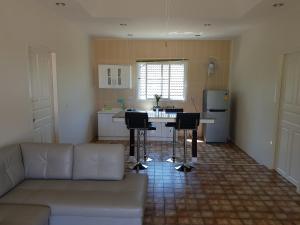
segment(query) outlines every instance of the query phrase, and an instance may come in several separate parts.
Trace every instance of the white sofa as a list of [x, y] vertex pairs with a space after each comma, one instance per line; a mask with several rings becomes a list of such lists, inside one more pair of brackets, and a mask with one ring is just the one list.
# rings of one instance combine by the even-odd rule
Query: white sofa
[[87, 144], [74, 146], [66, 144], [22, 144], [7, 147], [0, 149], [0, 224], [21, 225], [133, 225], [141, 225], [143, 221], [144, 206], [147, 190], [147, 176], [139, 174], [124, 174], [124, 147], [121, 145]]

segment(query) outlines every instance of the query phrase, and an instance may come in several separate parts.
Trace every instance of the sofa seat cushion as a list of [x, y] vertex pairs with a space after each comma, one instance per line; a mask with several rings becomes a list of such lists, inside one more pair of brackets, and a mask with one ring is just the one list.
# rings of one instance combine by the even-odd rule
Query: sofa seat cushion
[[10, 192], [1, 198], [0, 202], [9, 203], [16, 203], [37, 204], [48, 205], [51, 209], [51, 215], [56, 216], [77, 216], [100, 217], [143, 217], [144, 203], [147, 191], [147, 176], [139, 174], [130, 174], [120, 181], [85, 181], [63, 180], [27, 180]]
[[4, 204], [0, 204], [0, 224], [11, 225], [48, 225], [49, 218], [50, 214], [50, 208], [46, 206], [34, 205]]

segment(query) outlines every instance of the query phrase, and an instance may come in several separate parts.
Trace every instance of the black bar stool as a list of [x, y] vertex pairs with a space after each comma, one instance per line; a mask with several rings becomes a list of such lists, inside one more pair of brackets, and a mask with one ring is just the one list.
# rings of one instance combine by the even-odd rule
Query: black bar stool
[[184, 172], [190, 172], [193, 167], [187, 163], [186, 156], [187, 146], [186, 142], [187, 134], [187, 130], [195, 130], [198, 128], [199, 124], [200, 117], [200, 113], [186, 113], [180, 112], [176, 114], [176, 130], [184, 130], [184, 156], [183, 163], [175, 168], [176, 168], [176, 170]]
[[148, 166], [144, 165], [140, 160], [140, 131], [143, 130], [144, 134], [144, 158], [146, 162], [148, 157], [147, 155], [146, 146], [146, 131], [149, 130], [155, 130], [156, 128], [151, 125], [152, 124], [148, 122], [148, 114], [143, 112], [125, 112], [125, 122], [127, 126], [128, 129], [136, 129], [137, 131], [137, 151], [136, 153], [137, 157], [137, 161], [135, 165], [134, 165], [132, 169], [137, 170], [142, 170], [147, 169]]
[[152, 123], [149, 122], [148, 124], [148, 128], [145, 130], [143, 130], [144, 141], [143, 145], [144, 153], [144, 159], [145, 163], [146, 161], [148, 162], [152, 161], [152, 160], [147, 153], [147, 130], [151, 131], [152, 130], [156, 130], [156, 127], [152, 126]]
[[[173, 128], [173, 139], [172, 146], [173, 144], [172, 149], [172, 157], [166, 160], [167, 162], [171, 162], [173, 163], [177, 162], [176, 155], [176, 151], [175, 153], [176, 149], [176, 122], [169, 122], [165, 124], [166, 127], [170, 127]], [[183, 112], [183, 108], [166, 108], [165, 111], [167, 113], [174, 113]]]

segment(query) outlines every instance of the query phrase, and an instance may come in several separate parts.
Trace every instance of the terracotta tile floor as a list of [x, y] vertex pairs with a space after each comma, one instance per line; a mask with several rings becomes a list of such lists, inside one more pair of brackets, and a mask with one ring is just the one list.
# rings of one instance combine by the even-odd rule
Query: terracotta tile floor
[[[198, 163], [194, 164], [195, 168], [191, 173], [185, 173], [179, 172], [174, 169], [175, 165], [164, 161], [171, 156], [172, 147], [171, 143], [165, 142], [151, 142], [148, 150], [153, 161], [148, 163], [149, 168], [141, 173], [147, 173], [149, 178], [149, 183], [147, 200], [145, 212], [144, 225], [204, 225], [208, 224], [217, 225], [300, 225], [300, 195], [296, 193], [295, 187], [275, 172], [264, 167], [258, 164], [246, 154], [234, 146], [230, 145], [207, 145], [203, 143], [198, 143]], [[129, 151], [128, 142], [120, 142], [126, 145], [126, 157]], [[182, 152], [182, 148], [178, 148], [176, 152]], [[134, 172], [127, 169], [128, 174]], [[187, 154], [190, 156], [190, 147]]]

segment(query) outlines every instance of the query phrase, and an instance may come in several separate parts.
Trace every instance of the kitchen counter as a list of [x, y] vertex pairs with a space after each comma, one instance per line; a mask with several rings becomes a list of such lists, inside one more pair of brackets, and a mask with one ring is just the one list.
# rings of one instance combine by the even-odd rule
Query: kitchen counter
[[[172, 129], [174, 128], [170, 128], [169, 132], [162, 132], [162, 129], [165, 129], [164, 123], [171, 122], [176, 122], [176, 113], [168, 113], [162, 112], [146, 111], [148, 112], [149, 122], [153, 122], [155, 127], [159, 128], [159, 133], [162, 137], [164, 133], [167, 133], [172, 134]], [[192, 160], [193, 162], [197, 162], [197, 130], [193, 130], [192, 133]], [[215, 122], [215, 119], [213, 118], [208, 117], [206, 113], [200, 113], [200, 119], [199, 123], [202, 124], [210, 124]], [[125, 122], [125, 111], [121, 111], [112, 116], [112, 121], [115, 122]], [[134, 155], [134, 129], [130, 130], [130, 156], [133, 157]], [[172, 138], [171, 134], [170, 136], [170, 140]], [[149, 133], [152, 131], [148, 132]]]
[[[149, 122], [159, 122], [163, 123], [172, 122], [176, 122], [176, 113], [170, 113], [160, 112], [157, 114], [156, 112], [152, 111], [147, 111], [149, 119]], [[206, 113], [200, 113], [200, 124], [204, 124], [213, 123], [216, 121], [212, 118], [208, 117]], [[124, 122], [125, 116], [125, 111], [121, 111], [117, 113], [112, 117], [112, 118], [114, 122]], [[147, 112], [145, 111], [140, 111], [143, 112]]]
[[111, 109], [107, 109], [99, 111], [98, 111], [97, 115], [98, 119], [98, 140], [128, 140], [129, 138], [129, 132], [124, 122], [125, 121], [114, 122], [112, 117], [117, 113], [121, 111], [121, 109], [119, 108], [113, 108]]

